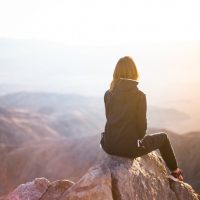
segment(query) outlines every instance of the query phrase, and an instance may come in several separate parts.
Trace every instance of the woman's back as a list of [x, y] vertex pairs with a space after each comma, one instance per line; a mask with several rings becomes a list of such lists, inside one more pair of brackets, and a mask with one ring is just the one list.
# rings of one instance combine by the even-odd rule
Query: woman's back
[[119, 155], [130, 157], [133, 155], [133, 151], [137, 149], [137, 140], [142, 137], [143, 137], [146, 132], [146, 98], [144, 93], [137, 88], [138, 82], [134, 80], [121, 78], [116, 85], [114, 90], [110, 91], [106, 91], [104, 98], [105, 102], [105, 108], [107, 121], [105, 127], [105, 131], [101, 143], [103, 148], [108, 152], [113, 153]]

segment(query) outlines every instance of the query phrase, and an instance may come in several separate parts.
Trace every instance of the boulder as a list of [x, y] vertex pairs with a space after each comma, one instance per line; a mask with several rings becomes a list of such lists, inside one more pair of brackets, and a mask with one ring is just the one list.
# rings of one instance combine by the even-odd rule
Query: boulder
[[40, 198], [46, 191], [50, 184], [49, 180], [48, 180], [45, 178], [36, 178], [34, 181], [19, 185], [15, 190], [8, 195], [7, 199], [10, 200], [36, 200], [40, 199]]

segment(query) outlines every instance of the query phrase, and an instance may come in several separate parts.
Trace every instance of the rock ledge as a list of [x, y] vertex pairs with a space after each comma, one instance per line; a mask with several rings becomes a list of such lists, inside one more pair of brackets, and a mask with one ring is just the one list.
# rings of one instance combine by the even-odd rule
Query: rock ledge
[[19, 186], [4, 199], [9, 200], [95, 200], [131, 200], [129, 199], [139, 200], [198, 200], [199, 196], [193, 189], [191, 186], [183, 182], [170, 182], [167, 177], [167, 171], [161, 158], [154, 152], [133, 160], [121, 157], [108, 155], [106, 154], [102, 160], [94, 166], [89, 169], [88, 171], [78, 182], [74, 183], [68, 180], [60, 180], [51, 182], [44, 178], [38, 178], [33, 181]]

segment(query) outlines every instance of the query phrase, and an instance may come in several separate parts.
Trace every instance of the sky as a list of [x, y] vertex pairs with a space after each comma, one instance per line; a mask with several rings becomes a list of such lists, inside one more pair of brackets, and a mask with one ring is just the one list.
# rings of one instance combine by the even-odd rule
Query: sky
[[[159, 81], [159, 86], [167, 87], [168, 84], [180, 83], [189, 81], [194, 83], [199, 82], [199, 68], [200, 62], [198, 53], [200, 49], [200, 28], [199, 24], [200, 14], [199, 10], [200, 4], [198, 0], [117, 0], [103, 0], [99, 1], [95, 0], [23, 0], [0, 0], [0, 39], [1, 45], [0, 49], [1, 57], [0, 63], [1, 75], [1, 83], [5, 83], [12, 82], [17, 85], [26, 83], [38, 85], [44, 84], [43, 76], [46, 76], [46, 85], [51, 85], [66, 81], [66, 74], [71, 74], [71, 79], [68, 77], [71, 81], [75, 76], [77, 80], [81, 79], [88, 83], [87, 88], [91, 86], [92, 77], [100, 84], [103, 76], [107, 85], [110, 83], [115, 64], [120, 57], [126, 55], [132, 56], [138, 65], [141, 76], [141, 86], [145, 89], [154, 91]], [[103, 86], [96, 94], [103, 91], [107, 87]], [[92, 93], [93, 89], [89, 88], [87, 94]], [[77, 81], [76, 86], [72, 89], [79, 87]], [[70, 66], [73, 66], [70, 71]]]
[[[199, 24], [200, 14], [199, 10], [200, 4], [198, 0], [116, 0], [103, 0], [99, 1], [95, 0], [30, 0], [0, 0], [0, 39], [1, 45], [0, 49], [1, 57], [0, 64], [1, 76], [1, 83], [7, 83], [12, 82], [16, 85], [34, 85], [40, 88], [40, 85], [44, 84], [44, 76], [46, 77], [45, 84], [52, 88], [58, 88], [55, 83], [62, 84], [77, 79], [73, 86], [69, 84], [72, 89], [81, 92], [78, 89], [79, 85], [77, 80], [84, 80], [87, 84], [88, 94], [96, 95], [102, 93], [109, 84], [111, 80], [114, 67], [119, 57], [126, 55], [132, 56], [138, 65], [141, 76], [141, 87], [149, 91], [155, 91], [156, 86], [166, 87], [170, 84], [186, 83], [189, 81], [194, 83], [199, 82], [199, 68], [200, 62], [198, 53], [200, 49], [200, 28]], [[101, 78], [104, 77], [105, 83], [103, 87], [95, 92], [91, 86], [94, 81], [98, 84], [102, 83]], [[74, 67], [69, 71], [70, 66]]]
[[105, 90], [107, 90], [112, 79], [112, 74], [117, 60], [124, 55], [132, 56], [135, 61], [141, 76], [139, 88], [146, 93], [149, 104], [175, 108], [195, 116], [195, 120], [191, 120], [190, 127], [198, 127], [200, 118], [199, 112], [200, 82], [199, 76], [200, 72], [200, 27], [199, 23], [200, 15], [200, 0], [194, 0], [90, 0], [0, 0], [0, 94], [20, 90], [26, 90], [47, 91], [67, 93], [77, 93], [88, 96], [98, 96], [103, 97]]
[[102, 45], [129, 45], [139, 41], [143, 42], [155, 41], [200, 40], [200, 28], [199, 24], [200, 14], [199, 10], [200, 4], [199, 0], [144, 0], [103, 0], [99, 1], [95, 0], [34, 0], [0, 0], [0, 38], [35, 39], [46, 40], [64, 43], [68, 45], [85, 45], [89, 46]]

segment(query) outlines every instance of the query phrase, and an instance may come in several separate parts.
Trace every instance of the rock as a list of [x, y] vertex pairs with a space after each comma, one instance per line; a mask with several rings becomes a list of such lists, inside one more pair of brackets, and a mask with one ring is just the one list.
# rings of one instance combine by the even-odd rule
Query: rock
[[188, 184], [186, 183], [182, 183], [170, 182], [171, 189], [174, 191], [178, 200], [186, 199], [190, 200], [188, 199], [200, 199], [200, 196], [194, 192], [193, 188]]
[[22, 184], [16, 188], [13, 192], [8, 195], [7, 199], [10, 200], [36, 200], [40, 199], [40, 198], [45, 192], [50, 184], [50, 183], [47, 179], [43, 178], [36, 178], [34, 181], [26, 183], [27, 184]]
[[73, 185], [74, 185], [74, 183], [70, 181], [66, 180], [62, 180], [60, 181], [56, 181], [52, 182], [46, 191], [42, 196], [40, 199], [41, 200], [60, 200], [61, 197], [64, 192]]
[[46, 179], [43, 189], [37, 190], [29, 183], [25, 184], [27, 193], [23, 192], [19, 189], [22, 185], [12, 192], [10, 197], [14, 196], [18, 198], [10, 198], [9, 200], [49, 200], [115, 200], [131, 200], [129, 199], [139, 200], [198, 200], [199, 198], [198, 194], [193, 190], [191, 186], [183, 182], [169, 182], [166, 169], [161, 158], [154, 152], [133, 160], [121, 157], [106, 154], [104, 159], [89, 169], [87, 173], [77, 182], [75, 184], [66, 180], [53, 182], [51, 183]]
[[147, 200], [154, 199], [171, 200], [176, 199], [174, 192], [170, 189], [168, 180], [166, 177], [166, 170], [159, 157], [154, 154], [150, 154], [139, 158], [133, 161], [131, 159], [127, 160], [126, 158], [120, 158], [113, 156], [108, 158], [107, 165], [111, 169], [112, 179], [112, 186], [113, 196], [115, 200], [122, 200], [120, 199], [126, 200], [130, 199]]
[[112, 193], [112, 182], [110, 170], [106, 165], [102, 165], [98, 166], [98, 165], [89, 169], [88, 173], [87, 173], [74, 185], [66, 191], [61, 199], [62, 200], [113, 200]]
[[[73, 186], [63, 194], [62, 200], [87, 200], [98, 199], [111, 200], [109, 199], [118, 200], [128, 200], [132, 199], [137, 200], [154, 200], [158, 199], [167, 200], [177, 200], [177, 196], [175, 192], [170, 188], [170, 185], [166, 175], [167, 175], [167, 171], [162, 162], [162, 159], [158, 157], [154, 152], [145, 156], [133, 160], [116, 156], [112, 156], [108, 155], [102, 162], [93, 167], [89, 169], [88, 173], [84, 176]], [[194, 191], [191, 190], [188, 194], [187, 200], [196, 199]], [[184, 186], [180, 186], [182, 190], [179, 196], [182, 197], [185, 190]], [[181, 200], [185, 198], [179, 199]]]

